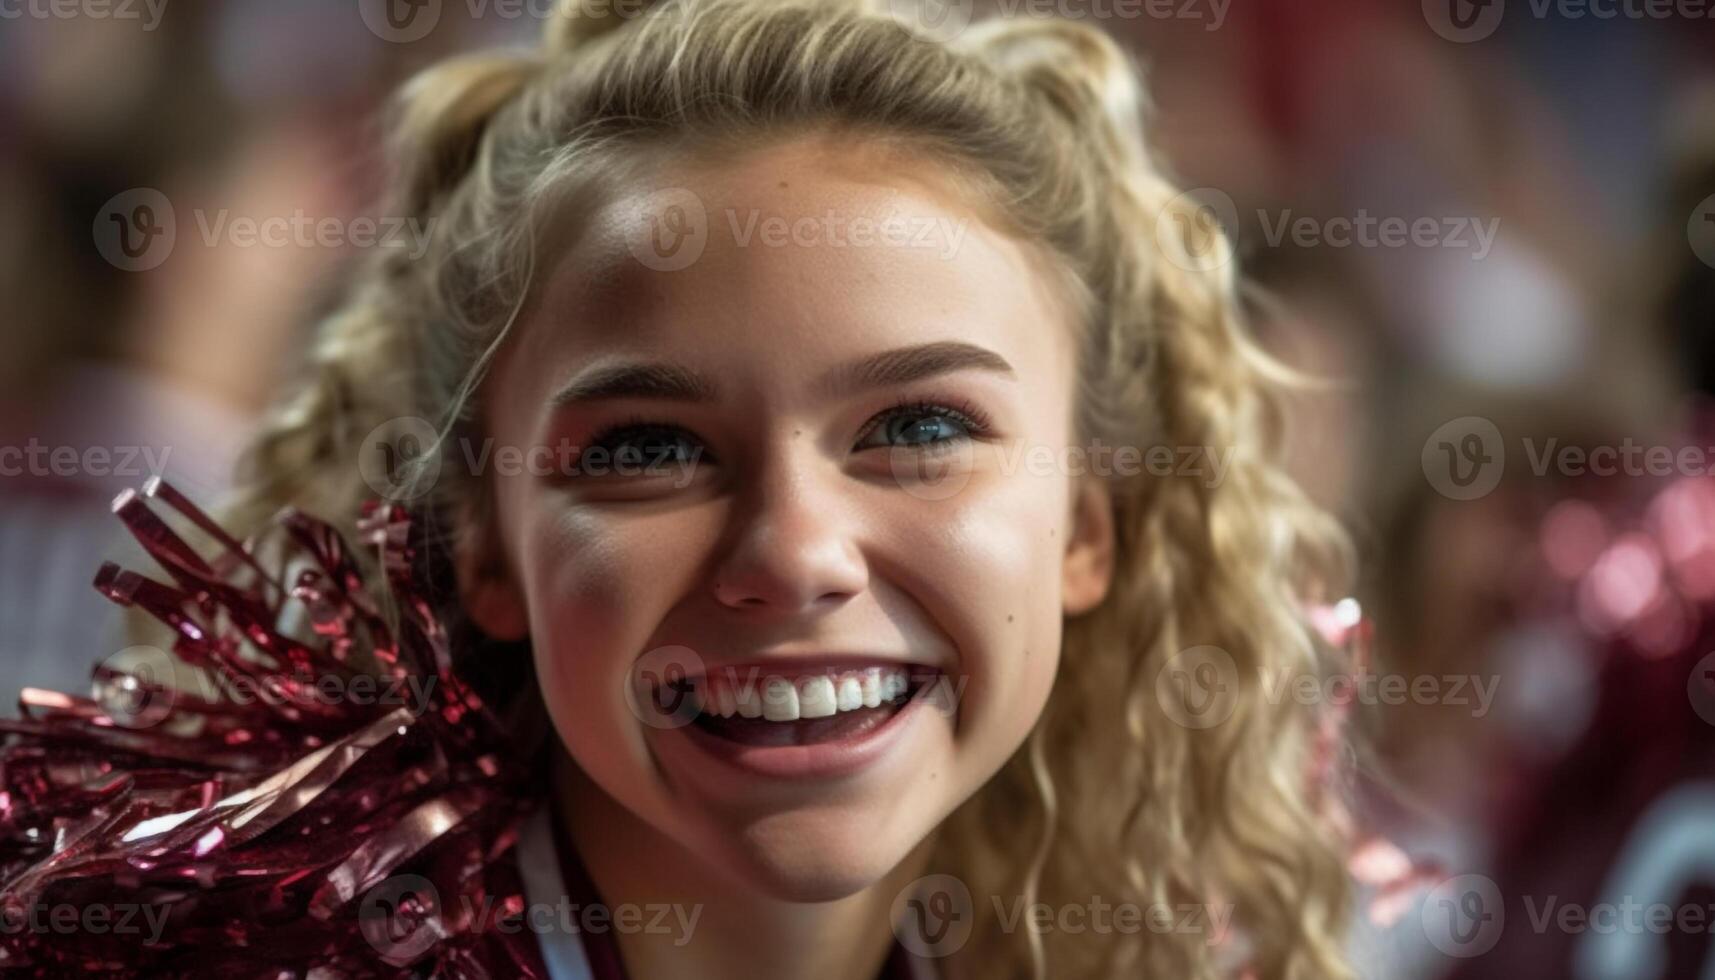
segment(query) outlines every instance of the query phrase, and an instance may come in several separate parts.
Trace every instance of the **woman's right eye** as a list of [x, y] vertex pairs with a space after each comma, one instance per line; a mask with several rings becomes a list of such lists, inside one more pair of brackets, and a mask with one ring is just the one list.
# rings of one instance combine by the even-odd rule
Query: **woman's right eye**
[[[670, 423], [633, 420], [604, 428], [589, 439], [583, 455], [589, 456], [592, 449], [600, 449], [603, 462], [610, 468], [627, 467], [620, 475], [647, 475], [650, 468], [695, 462], [706, 453], [695, 437], [682, 428]], [[689, 452], [675, 452], [681, 447], [690, 446]]]

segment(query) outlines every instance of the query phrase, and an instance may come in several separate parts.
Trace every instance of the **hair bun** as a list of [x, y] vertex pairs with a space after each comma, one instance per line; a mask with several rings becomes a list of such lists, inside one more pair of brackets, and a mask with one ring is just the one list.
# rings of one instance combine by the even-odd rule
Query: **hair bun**
[[557, 0], [554, 16], [548, 18], [542, 44], [551, 55], [562, 55], [616, 31], [658, 5], [659, 0]]
[[400, 167], [400, 188], [408, 214], [423, 214], [436, 198], [457, 184], [473, 163], [483, 131], [494, 114], [513, 99], [541, 71], [542, 60], [522, 52], [487, 52], [448, 59], [420, 72], [407, 83], [397, 98], [392, 133], [394, 156]]

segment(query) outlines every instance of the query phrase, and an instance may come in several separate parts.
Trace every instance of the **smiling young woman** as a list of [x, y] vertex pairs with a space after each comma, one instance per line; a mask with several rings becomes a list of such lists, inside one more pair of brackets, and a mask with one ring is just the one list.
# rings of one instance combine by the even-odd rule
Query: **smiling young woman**
[[[531, 906], [576, 893], [609, 907], [698, 909], [691, 935], [636, 928], [597, 938], [550, 930], [517, 970], [556, 976], [849, 978], [934, 966], [945, 977], [1216, 977], [1245, 965], [1259, 977], [1346, 977], [1339, 936], [1349, 897], [1338, 826], [1318, 809], [1321, 717], [1302, 704], [1269, 700], [1259, 677], [1321, 671], [1330, 657], [1303, 612], [1345, 579], [1344, 538], [1277, 467], [1273, 385], [1285, 374], [1247, 339], [1217, 236], [1151, 162], [1136, 71], [1104, 33], [1053, 20], [979, 21], [949, 41], [857, 1], [673, 0], [635, 17], [564, 7], [537, 53], [467, 55], [429, 69], [401, 93], [392, 208], [432, 229], [423, 256], [371, 255], [346, 305], [323, 324], [307, 375], [258, 438], [231, 526], [250, 535], [287, 503], [349, 528], [370, 489], [359, 452], [399, 419], [431, 419], [435, 435], [396, 494], [416, 508], [422, 580], [446, 584], [433, 609], [455, 637], [451, 659], [494, 703], [539, 706], [548, 723], [539, 751], [521, 752], [532, 807], [495, 838], [483, 861], [515, 869]], [[1232, 929], [1038, 931], [990, 910], [1090, 902], [1229, 910]], [[1099, 446], [1197, 448], [1226, 460], [1220, 478], [1023, 465], [1025, 459], [1073, 460]], [[395, 967], [480, 976], [486, 925], [444, 915], [438, 935]], [[1204, 724], [1163, 695], [1216, 670], [1221, 716]], [[553, 465], [468, 465], [478, 445]]]

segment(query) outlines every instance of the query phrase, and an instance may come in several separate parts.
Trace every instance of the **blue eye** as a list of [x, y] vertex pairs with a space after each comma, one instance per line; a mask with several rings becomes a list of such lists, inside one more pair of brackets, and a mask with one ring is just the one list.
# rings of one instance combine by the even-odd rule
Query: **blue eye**
[[[973, 406], [958, 408], [920, 401], [897, 404], [874, 417], [856, 449], [896, 446], [936, 451], [989, 432], [988, 416]], [[682, 465], [708, 456], [695, 434], [674, 423], [647, 419], [639, 416], [601, 430], [589, 438], [588, 449], [600, 449], [616, 462], [639, 466]], [[870, 441], [878, 434], [883, 438], [880, 442]]]
[[[981, 434], [986, 430], [985, 422], [969, 413], [929, 402], [915, 402], [898, 405], [877, 417], [881, 421], [866, 433], [866, 439], [878, 433], [888, 438], [881, 445], [897, 445], [936, 448]], [[878, 444], [860, 443], [860, 448]]]

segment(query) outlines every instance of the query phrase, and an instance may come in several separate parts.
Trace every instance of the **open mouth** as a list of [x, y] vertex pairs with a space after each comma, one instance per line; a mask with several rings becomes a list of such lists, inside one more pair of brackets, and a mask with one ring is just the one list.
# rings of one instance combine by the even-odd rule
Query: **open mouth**
[[892, 666], [813, 670], [787, 674], [757, 667], [723, 668], [706, 676], [673, 682], [680, 693], [689, 694], [697, 711], [691, 723], [702, 732], [736, 745], [759, 747], [800, 746], [859, 739], [883, 727], [941, 674], [930, 667]]

